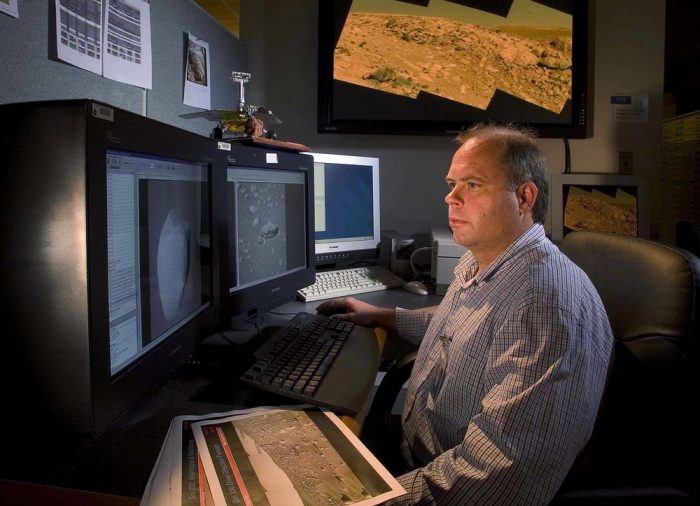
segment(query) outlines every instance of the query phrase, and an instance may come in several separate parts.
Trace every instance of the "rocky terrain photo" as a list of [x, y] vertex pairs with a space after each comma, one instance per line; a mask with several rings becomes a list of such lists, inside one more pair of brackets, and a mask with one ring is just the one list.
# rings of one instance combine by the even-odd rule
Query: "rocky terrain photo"
[[570, 31], [558, 28], [507, 27], [489, 28], [444, 18], [374, 13], [350, 12], [335, 51], [334, 66], [334, 79], [414, 98], [422, 91], [485, 110], [497, 89], [559, 114], [570, 97], [572, 44]]

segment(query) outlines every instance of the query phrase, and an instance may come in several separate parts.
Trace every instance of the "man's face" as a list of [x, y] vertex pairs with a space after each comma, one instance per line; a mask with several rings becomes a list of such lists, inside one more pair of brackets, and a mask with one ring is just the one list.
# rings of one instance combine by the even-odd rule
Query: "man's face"
[[490, 262], [512, 242], [522, 231], [523, 219], [517, 192], [510, 189], [500, 165], [500, 154], [487, 142], [475, 138], [468, 141], [458, 149], [454, 156], [446, 178], [450, 191], [444, 198], [449, 207], [449, 222], [456, 242], [470, 249], [481, 264]]

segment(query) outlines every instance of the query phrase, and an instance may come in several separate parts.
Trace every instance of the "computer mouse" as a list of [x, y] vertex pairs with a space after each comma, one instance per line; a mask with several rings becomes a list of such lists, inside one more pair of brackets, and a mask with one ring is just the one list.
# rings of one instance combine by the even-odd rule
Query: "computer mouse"
[[341, 299], [332, 299], [322, 303], [316, 307], [316, 311], [321, 314], [325, 316], [331, 316], [336, 314], [345, 313], [347, 309], [343, 300]]
[[428, 293], [427, 287], [423, 283], [419, 281], [411, 281], [402, 285], [404, 289], [411, 293], [418, 295], [427, 295]]

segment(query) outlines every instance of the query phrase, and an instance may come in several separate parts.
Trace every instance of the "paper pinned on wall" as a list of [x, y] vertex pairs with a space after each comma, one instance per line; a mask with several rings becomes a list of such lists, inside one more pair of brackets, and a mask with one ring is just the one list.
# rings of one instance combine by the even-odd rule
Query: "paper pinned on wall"
[[188, 33], [188, 46], [187, 55], [185, 63], [183, 104], [209, 110], [211, 108], [210, 61], [210, 55], [208, 43]]
[[[55, 5], [57, 54], [59, 59], [78, 67], [102, 75], [102, 29], [103, 9], [101, 1], [83, 2], [69, 2], [65, 0], [56, 0]], [[4, 0], [0, 0], [1, 6]]]
[[16, 18], [19, 17], [17, 0], [0, 0], [0, 12], [7, 14]]
[[[64, 0], [55, 0], [57, 54], [59, 59], [83, 69], [102, 75], [107, 78], [148, 89], [152, 88], [152, 65], [151, 48], [150, 5], [142, 0], [94, 0], [79, 2]], [[1, 5], [8, 0], [0, 0]]]
[[118, 81], [148, 89], [152, 89], [152, 63], [150, 13], [150, 5], [142, 0], [107, 0], [103, 39], [104, 54], [103, 76]]

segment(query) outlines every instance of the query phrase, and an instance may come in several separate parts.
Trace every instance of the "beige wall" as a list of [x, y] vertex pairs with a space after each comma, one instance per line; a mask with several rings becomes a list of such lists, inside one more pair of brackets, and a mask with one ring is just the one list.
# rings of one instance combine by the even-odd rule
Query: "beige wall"
[[[285, 122], [277, 128], [280, 138], [303, 143], [316, 150], [380, 157], [382, 208], [381, 212], [382, 228], [396, 230], [408, 234], [427, 233], [432, 225], [445, 224], [447, 215], [443, 199], [445, 187], [443, 181], [454, 147], [451, 139], [446, 137], [316, 134], [317, 0], [241, 0], [241, 40], [249, 51], [250, 70], [254, 74], [247, 91], [248, 102], [266, 105]], [[595, 78], [594, 135], [591, 139], [570, 141], [573, 172], [617, 172], [619, 151], [632, 151], [634, 159], [634, 173], [650, 178], [652, 191], [660, 170], [660, 145], [663, 85], [665, 0], [592, 0], [594, 9]], [[614, 123], [610, 96], [617, 93], [649, 95], [649, 122], [642, 124]], [[540, 143], [553, 172], [564, 172], [564, 146], [562, 140], [542, 139]], [[652, 212], [652, 235], [656, 223]]]

